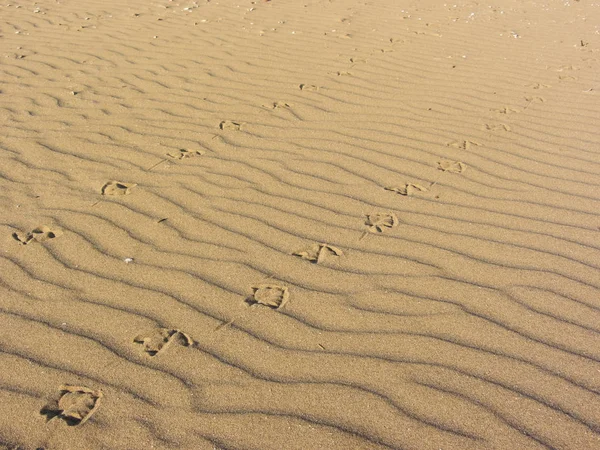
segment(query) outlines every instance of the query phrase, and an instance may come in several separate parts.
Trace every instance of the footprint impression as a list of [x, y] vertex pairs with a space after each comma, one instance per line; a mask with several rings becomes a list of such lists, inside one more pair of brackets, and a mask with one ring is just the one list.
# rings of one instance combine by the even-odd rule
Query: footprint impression
[[508, 125], [503, 123], [500, 123], [496, 124], [485, 124], [485, 128], [490, 131], [503, 131], [510, 132], [512, 128]]
[[[284, 307], [289, 300], [290, 296], [288, 287], [276, 284], [265, 284], [263, 283], [252, 287], [253, 292], [251, 296], [244, 299], [243, 303], [250, 307], [261, 306], [266, 306], [272, 309], [280, 309]], [[234, 323], [234, 321], [243, 315], [239, 314], [227, 322], [225, 322], [217, 326], [214, 331], [217, 331], [225, 327]]]
[[319, 87], [315, 85], [309, 84], [300, 84], [299, 86], [300, 90], [305, 91], [318, 91], [319, 89]]
[[159, 328], [139, 335], [134, 338], [133, 342], [142, 345], [145, 352], [153, 357], [163, 350], [167, 348], [172, 342], [176, 342], [186, 347], [193, 345], [194, 341], [189, 335], [177, 329]]
[[40, 410], [40, 414], [46, 416], [48, 422], [56, 417], [63, 420], [70, 426], [76, 426], [83, 425], [95, 412], [98, 408], [103, 395], [101, 391], [97, 391], [81, 386], [64, 385], [60, 387], [60, 391], [58, 397], [50, 402]]
[[359, 240], [363, 238], [368, 234], [371, 233], [375, 234], [384, 232], [385, 230], [397, 227], [399, 223], [399, 221], [395, 213], [391, 212], [387, 213], [379, 213], [371, 214], [367, 215], [367, 219], [364, 224], [369, 228], [362, 235]]
[[200, 151], [190, 151], [186, 149], [179, 149], [179, 150], [175, 152], [167, 153], [167, 156], [173, 159], [180, 160], [188, 159], [193, 157], [198, 156], [204, 155], [204, 152]]
[[290, 108], [292, 105], [288, 103], [281, 101], [276, 101], [272, 103], [267, 105], [262, 105], [267, 108], [274, 109]]
[[502, 114], [508, 115], [513, 113], [517, 113], [520, 111], [519, 110], [505, 106], [503, 108], [497, 109], [491, 109], [491, 111], [496, 112]]
[[469, 140], [463, 140], [461, 141], [454, 141], [447, 144], [447, 146], [454, 148], [464, 149], [465, 150], [469, 150], [474, 146], [481, 146], [481, 144], [477, 142]]
[[131, 191], [137, 184], [131, 183], [127, 183], [116, 181], [109, 181], [102, 187], [101, 191], [102, 195], [109, 196], [130, 195]]
[[529, 96], [524, 99], [528, 102], [524, 110], [528, 109], [531, 104], [536, 103], [542, 103], [546, 102], [545, 98], [544, 97], [536, 96]]
[[428, 192], [429, 188], [419, 184], [407, 183], [403, 186], [397, 187], [384, 187], [385, 190], [391, 191], [404, 196], [411, 196], [418, 192]]
[[56, 238], [62, 235], [62, 231], [56, 229], [52, 229], [47, 226], [40, 226], [25, 234], [15, 232], [12, 236], [22, 245], [26, 245], [32, 242], [39, 242], [39, 243]]
[[457, 161], [446, 160], [438, 162], [438, 169], [444, 172], [455, 173], [461, 173], [465, 171], [467, 167], [464, 163]]
[[246, 301], [250, 306], [261, 305], [269, 307], [273, 309], [282, 309], [289, 300], [289, 291], [287, 287], [275, 284], [262, 284], [257, 286], [252, 287], [253, 293]]
[[[182, 160], [192, 158], [192, 157], [204, 155], [204, 151], [192, 151], [185, 149], [179, 149], [179, 150], [172, 152], [166, 154], [169, 158], [177, 160]], [[164, 163], [169, 160], [164, 158], [153, 165], [147, 169], [145, 169], [149, 171]]]
[[[407, 183], [400, 187], [388, 187], [383, 189], [397, 193], [405, 196], [411, 196], [418, 192], [426, 192], [432, 189], [440, 180], [443, 174], [441, 174], [432, 182], [430, 182], [429, 186], [425, 186], [413, 183]], [[468, 166], [464, 163], [459, 161], [444, 160], [437, 162], [439, 171], [452, 173], [461, 173], [465, 171]], [[447, 145], [454, 146], [457, 148], [468, 149], [472, 145], [481, 145], [471, 141], [463, 141], [461, 142], [454, 142]], [[439, 195], [434, 198], [439, 198]]]
[[220, 122], [219, 127], [222, 130], [227, 130], [240, 131], [242, 127], [244, 124], [240, 122], [236, 122], [227, 120], [225, 121]]
[[526, 87], [531, 87], [534, 89], [544, 89], [552, 87], [552, 86], [548, 84], [544, 84], [537, 82], [536, 83], [529, 85]]
[[297, 256], [301, 258], [317, 264], [324, 262], [327, 257], [331, 256], [338, 257], [343, 256], [343, 252], [338, 248], [325, 243], [317, 243], [304, 250], [297, 251], [292, 253], [292, 255]]

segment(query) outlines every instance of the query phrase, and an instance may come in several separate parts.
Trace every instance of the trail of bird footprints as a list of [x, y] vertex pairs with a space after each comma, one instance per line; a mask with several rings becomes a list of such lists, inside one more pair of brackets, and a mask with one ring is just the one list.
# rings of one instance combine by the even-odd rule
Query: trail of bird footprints
[[[40, 414], [46, 417], [47, 421], [61, 420], [70, 426], [80, 426], [87, 422], [97, 411], [103, 398], [103, 392], [83, 386], [64, 385], [60, 387], [58, 395], [40, 410]], [[153, 358], [167, 351], [171, 346], [193, 347], [196, 343], [190, 335], [177, 328], [158, 328], [149, 330], [134, 337], [132, 341], [144, 353]], [[274, 310], [280, 310], [286, 306], [290, 299], [290, 292], [287, 286], [275, 283], [263, 283], [252, 286], [252, 294], [243, 300], [249, 307], [264, 307]], [[343, 250], [329, 243], [315, 243], [291, 253], [291, 255], [316, 265], [321, 265], [328, 261], [339, 260], [346, 255]], [[400, 219], [393, 211], [368, 213], [364, 222], [366, 229], [359, 239], [363, 239], [367, 235], [381, 235], [392, 231], [400, 225]], [[33, 242], [44, 243], [63, 235], [60, 230], [44, 225], [25, 233], [17, 232], [13, 233], [13, 238], [20, 244], [25, 246]], [[389, 191], [404, 197], [412, 197], [420, 193], [428, 193], [436, 183], [424, 184], [408, 182], [383, 188]], [[103, 196], [129, 196], [138, 184], [113, 180], [108, 182], [101, 187], [100, 191]], [[439, 160], [436, 165], [439, 171], [455, 174], [462, 174], [468, 166], [463, 162], [452, 160]], [[468, 151], [484, 145], [471, 139], [460, 139], [445, 144], [450, 148]], [[166, 154], [168, 158], [180, 161], [203, 155], [205, 152], [180, 149]], [[217, 127], [223, 131], [241, 131], [245, 123], [229, 120], [222, 120]], [[511, 132], [511, 127], [505, 123], [485, 124], [485, 130]], [[262, 106], [271, 110], [292, 108], [291, 104], [284, 101], [276, 101]], [[492, 111], [500, 114], [509, 115], [521, 111], [507, 106]], [[542, 103], [546, 100], [538, 96], [525, 97], [527, 104], [524, 109], [535, 103]], [[313, 84], [301, 84], [297, 87], [302, 91], [320, 91], [320, 87]], [[349, 59], [352, 64], [365, 63], [365, 59], [353, 57]], [[549, 85], [537, 83], [531, 88], [538, 89], [550, 88]], [[349, 71], [336, 71], [336, 76], [352, 76]], [[234, 322], [235, 318], [215, 328], [217, 330]], [[165, 159], [150, 168], [158, 167]]]
[[[90, 419], [100, 406], [103, 393], [99, 390], [94, 390], [87, 387], [66, 385], [61, 387], [58, 395], [39, 411], [49, 421], [60, 419], [70, 426], [80, 426]], [[194, 346], [195, 342], [189, 334], [174, 328], [157, 328], [133, 337], [133, 343], [140, 346], [143, 352], [154, 358], [175, 343], [184, 347]], [[286, 286], [272, 283], [267, 284], [263, 283], [252, 287], [252, 295], [244, 300], [248, 306], [263, 306], [275, 310], [279, 310], [286, 306], [290, 298], [290, 292]], [[302, 250], [294, 251], [292, 255], [318, 265], [331, 258], [339, 258], [345, 255], [341, 248], [325, 243], [315, 243]], [[368, 234], [380, 234], [397, 227], [400, 221], [395, 213], [390, 212], [367, 214], [364, 224], [368, 228], [360, 238]], [[61, 231], [44, 225], [36, 228], [27, 233], [17, 232], [13, 233], [13, 238], [23, 246], [33, 242], [43, 243], [63, 235]], [[128, 196], [138, 184], [112, 180], [104, 184], [99, 191], [104, 196]], [[430, 188], [417, 183], [406, 183], [398, 187], [386, 187], [385, 190], [394, 192], [404, 196], [411, 196], [418, 192], [427, 192]], [[440, 161], [437, 169], [460, 174], [467, 167], [464, 163], [455, 161]], [[182, 160], [204, 155], [204, 152], [180, 149], [174, 152], [166, 153], [168, 157], [177, 160]], [[243, 123], [226, 120], [219, 123], [219, 129], [238, 131], [242, 129]], [[451, 142], [447, 146], [468, 150], [472, 146], [481, 144], [468, 140]], [[271, 109], [292, 107], [287, 103], [279, 101], [270, 104]], [[318, 86], [301, 84], [300, 89], [306, 91], [318, 91]], [[235, 318], [217, 328], [232, 324]]]

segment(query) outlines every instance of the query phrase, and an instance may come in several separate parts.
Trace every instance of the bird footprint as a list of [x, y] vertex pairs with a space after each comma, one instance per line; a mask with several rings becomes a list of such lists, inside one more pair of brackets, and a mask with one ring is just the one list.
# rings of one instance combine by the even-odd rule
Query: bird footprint
[[294, 252], [293, 255], [312, 262], [318, 264], [324, 261], [329, 255], [336, 256], [343, 256], [343, 252], [339, 248], [323, 243], [317, 243], [305, 250]]
[[307, 91], [318, 91], [319, 89], [319, 87], [315, 85], [301, 84], [299, 86], [300, 90]]
[[464, 163], [456, 161], [450, 161], [446, 160], [438, 162], [438, 169], [445, 172], [456, 173], [463, 173], [467, 166]]
[[25, 234], [21, 233], [13, 233], [13, 238], [23, 245], [26, 245], [33, 241], [34, 242], [42, 242], [53, 239], [62, 235], [61, 231], [55, 229], [53, 230], [46, 226], [41, 226], [34, 229], [30, 232]]
[[41, 409], [40, 414], [45, 415], [49, 421], [55, 418], [59, 418], [63, 420], [70, 426], [76, 426], [84, 424], [95, 412], [98, 408], [103, 395], [101, 391], [97, 391], [81, 386], [73, 386], [65, 385], [60, 387], [60, 392], [58, 398], [49, 403]]
[[399, 221], [395, 213], [379, 213], [371, 214], [367, 215], [367, 219], [365, 224], [368, 228], [368, 231], [372, 233], [382, 233], [384, 230], [393, 228], [399, 225]]
[[102, 195], [116, 196], [121, 195], [128, 195], [131, 193], [131, 189], [138, 185], [137, 184], [131, 183], [127, 183], [116, 181], [109, 181], [102, 187], [101, 191]]
[[186, 149], [180, 149], [176, 152], [166, 154], [171, 158], [175, 159], [180, 160], [191, 158], [195, 156], [203, 155], [205, 153], [201, 151], [190, 151]]
[[227, 121], [223, 121], [219, 124], [219, 128], [222, 130], [229, 130], [238, 131], [242, 129], [243, 123], [226, 120]]
[[262, 284], [257, 286], [252, 287], [253, 291], [252, 296], [245, 301], [252, 306], [257, 304], [269, 307], [273, 309], [279, 309], [284, 307], [289, 300], [289, 291], [287, 287], [274, 284]]
[[470, 150], [471, 147], [476, 146], [480, 146], [481, 144], [477, 142], [468, 140], [463, 140], [461, 141], [454, 141], [447, 144], [449, 147], [458, 148], [466, 150]]
[[194, 344], [194, 340], [187, 334], [177, 329], [159, 328], [137, 336], [132, 341], [142, 345], [145, 352], [152, 356], [154, 356], [162, 350], [167, 348], [172, 342], [176, 341], [180, 344], [187, 347]]
[[412, 196], [415, 192], [419, 191], [424, 192], [428, 191], [428, 188], [419, 184], [407, 183], [401, 187], [386, 187], [383, 189], [390, 191], [406, 196]]

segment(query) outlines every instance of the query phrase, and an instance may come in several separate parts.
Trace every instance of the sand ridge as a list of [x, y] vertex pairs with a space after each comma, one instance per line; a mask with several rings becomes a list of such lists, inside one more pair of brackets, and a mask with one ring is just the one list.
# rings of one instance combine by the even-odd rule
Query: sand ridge
[[93, 449], [593, 449], [600, 448], [599, 352], [600, 184], [600, 55], [599, 4], [573, 0], [546, 2], [502, 0], [493, 4], [474, 2], [315, 0], [296, 2], [280, 0], [16, 1], [0, 4], [0, 207], [2, 211], [0, 274], [0, 449]]

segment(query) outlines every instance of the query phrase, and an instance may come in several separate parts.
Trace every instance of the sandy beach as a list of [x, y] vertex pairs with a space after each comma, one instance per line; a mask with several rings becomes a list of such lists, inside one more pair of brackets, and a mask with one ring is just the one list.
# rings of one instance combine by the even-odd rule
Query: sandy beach
[[596, 1], [481, 1], [231, 0], [4, 0], [0, 7], [0, 450], [139, 450], [154, 449], [227, 450], [473, 450], [600, 450], [600, 4]]

